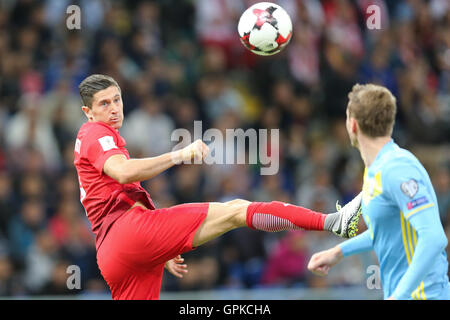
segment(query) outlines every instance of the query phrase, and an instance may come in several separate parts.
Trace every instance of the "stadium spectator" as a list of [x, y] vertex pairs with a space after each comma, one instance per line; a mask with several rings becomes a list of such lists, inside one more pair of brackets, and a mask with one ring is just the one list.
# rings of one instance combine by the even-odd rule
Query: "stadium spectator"
[[279, 242], [269, 255], [262, 276], [261, 283], [267, 285], [291, 285], [296, 282], [304, 282], [306, 277], [307, 269], [307, 260], [309, 254], [303, 231], [294, 231], [292, 232], [288, 232]]
[[33, 243], [26, 254], [25, 268], [24, 273], [24, 282], [27, 289], [31, 294], [33, 294], [41, 291], [44, 285], [48, 282], [51, 277], [52, 271], [54, 267], [56, 256], [58, 252], [58, 247], [51, 233], [46, 230], [40, 230], [35, 234], [35, 238]]
[[61, 159], [57, 141], [50, 124], [50, 120], [46, 118], [41, 117], [40, 112], [41, 104], [41, 97], [34, 94], [28, 94], [22, 96], [19, 103], [22, 109], [12, 117], [8, 123], [5, 132], [5, 139], [7, 147], [12, 152], [19, 152], [25, 148], [32, 147], [41, 152], [44, 158], [45, 166], [52, 170], [58, 169]]
[[13, 217], [9, 226], [9, 232], [8, 236], [10, 243], [11, 253], [15, 261], [20, 267], [24, 266], [30, 248], [33, 246], [37, 232], [45, 228], [46, 224], [45, 210], [43, 201], [38, 199], [30, 199], [25, 201], [24, 201], [20, 209], [19, 214]]
[[162, 101], [153, 96], [147, 96], [142, 99], [142, 102], [139, 107], [130, 113], [124, 123], [122, 131], [123, 136], [126, 140], [129, 147], [139, 154], [146, 156], [156, 156], [168, 152], [173, 148], [174, 144], [171, 140], [171, 134], [175, 128], [173, 119], [164, 112], [164, 107]]

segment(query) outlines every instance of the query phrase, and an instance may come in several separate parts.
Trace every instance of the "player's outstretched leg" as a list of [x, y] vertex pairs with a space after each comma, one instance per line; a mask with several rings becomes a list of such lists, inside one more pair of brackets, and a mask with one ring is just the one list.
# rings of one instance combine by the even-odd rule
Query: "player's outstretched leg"
[[356, 230], [360, 215], [361, 197], [361, 193], [358, 196], [335, 213], [329, 214], [325, 214], [302, 207], [277, 201], [267, 202], [252, 202], [245, 200], [238, 199], [224, 203], [210, 202], [207, 216], [195, 234], [193, 241], [193, 246], [196, 247], [217, 237], [233, 229], [246, 226], [253, 229], [271, 232], [277, 232], [287, 230], [305, 229], [306, 230], [330, 231], [339, 236], [347, 238], [356, 235]]

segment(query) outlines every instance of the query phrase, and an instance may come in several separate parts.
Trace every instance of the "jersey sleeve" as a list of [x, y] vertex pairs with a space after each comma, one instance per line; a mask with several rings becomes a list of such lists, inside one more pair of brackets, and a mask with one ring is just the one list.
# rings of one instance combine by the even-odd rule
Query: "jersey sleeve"
[[371, 239], [369, 230], [367, 230], [362, 233], [350, 239], [343, 242], [338, 245], [341, 248], [343, 256], [345, 257], [353, 255], [372, 250], [373, 248], [372, 239]]
[[82, 144], [81, 155], [87, 159], [95, 168], [99, 173], [102, 173], [104, 164], [109, 157], [116, 154], [124, 154], [118, 146], [118, 141], [117, 134], [111, 130], [103, 126], [99, 126], [89, 131], [89, 134], [83, 139]]
[[389, 167], [389, 169], [385, 171], [383, 180], [386, 184], [388, 193], [394, 203], [399, 207], [405, 218], [409, 220], [414, 215], [422, 213], [433, 207], [437, 210], [437, 205], [434, 201], [434, 198], [432, 192], [432, 186], [427, 182], [428, 180], [418, 168], [411, 164], [405, 163], [398, 163], [397, 165]]

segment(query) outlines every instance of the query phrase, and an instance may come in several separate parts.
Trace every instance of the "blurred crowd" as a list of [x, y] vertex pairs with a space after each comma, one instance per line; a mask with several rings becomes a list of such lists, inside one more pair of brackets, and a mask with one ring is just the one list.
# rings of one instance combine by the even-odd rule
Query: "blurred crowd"
[[[284, 51], [272, 57], [259, 57], [244, 49], [238, 38], [237, 22], [241, 13], [257, 0], [164, 0], [159, 1], [55, 0], [0, 0], [0, 296], [15, 296], [107, 293], [108, 289], [96, 265], [94, 239], [90, 224], [80, 203], [78, 181], [73, 162], [74, 141], [77, 131], [85, 119], [77, 89], [82, 79], [95, 72], [113, 76], [121, 86], [124, 104], [125, 120], [121, 131], [132, 157], [153, 156], [170, 151], [178, 141], [171, 141], [171, 134], [177, 128], [194, 129], [194, 120], [202, 120], [202, 129], [216, 128], [224, 132], [228, 128], [280, 129], [279, 144], [267, 147], [279, 149], [280, 165], [277, 175], [260, 175], [260, 164], [232, 165], [189, 165], [177, 166], [143, 184], [159, 208], [187, 202], [222, 201], [239, 198], [255, 201], [284, 201], [327, 213], [334, 212], [337, 199], [343, 205], [361, 191], [363, 167], [358, 151], [350, 147], [345, 127], [346, 96], [355, 83], [379, 83], [389, 88], [397, 98], [398, 114], [394, 135], [395, 142], [414, 152], [427, 168], [436, 191], [443, 225], [450, 237], [450, 5], [448, 0], [284, 0], [274, 1], [286, 9], [293, 21], [293, 39]], [[342, 240], [326, 232], [295, 232], [265, 233], [243, 228], [228, 233], [184, 255], [190, 272], [181, 280], [165, 273], [162, 291], [273, 287], [327, 288], [337, 286], [366, 285], [367, 266], [377, 263], [373, 254], [369, 253], [346, 260], [326, 278], [314, 277], [305, 267], [312, 253], [335, 245]], [[369, 30], [366, 24], [368, 7], [372, 3], [381, 9], [381, 30]], [[81, 271], [81, 290], [69, 290], [66, 284], [69, 265], [78, 265]], [[81, 8], [81, 29], [69, 30], [66, 21], [72, 13], [65, 10], [73, 3]]]

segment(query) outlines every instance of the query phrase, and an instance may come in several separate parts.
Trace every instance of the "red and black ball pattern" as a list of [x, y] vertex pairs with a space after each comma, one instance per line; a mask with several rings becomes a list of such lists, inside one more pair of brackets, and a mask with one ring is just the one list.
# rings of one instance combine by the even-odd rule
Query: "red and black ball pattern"
[[[256, 8], [251, 12], [256, 15], [257, 19], [254, 25], [252, 30], [256, 29], [260, 30], [262, 26], [266, 23], [270, 24], [278, 31], [278, 23], [276, 18], [272, 14], [278, 8], [271, 6], [264, 10]], [[262, 51], [255, 46], [251, 44], [249, 40], [251, 31], [245, 33], [240, 39], [244, 46], [251, 50], [258, 51]], [[292, 33], [291, 31], [285, 38], [277, 31], [277, 36], [275, 40], [279, 46], [273, 49], [273, 51], [279, 50], [279, 48], [290, 40]], [[271, 51], [266, 53], [271, 53]]]

